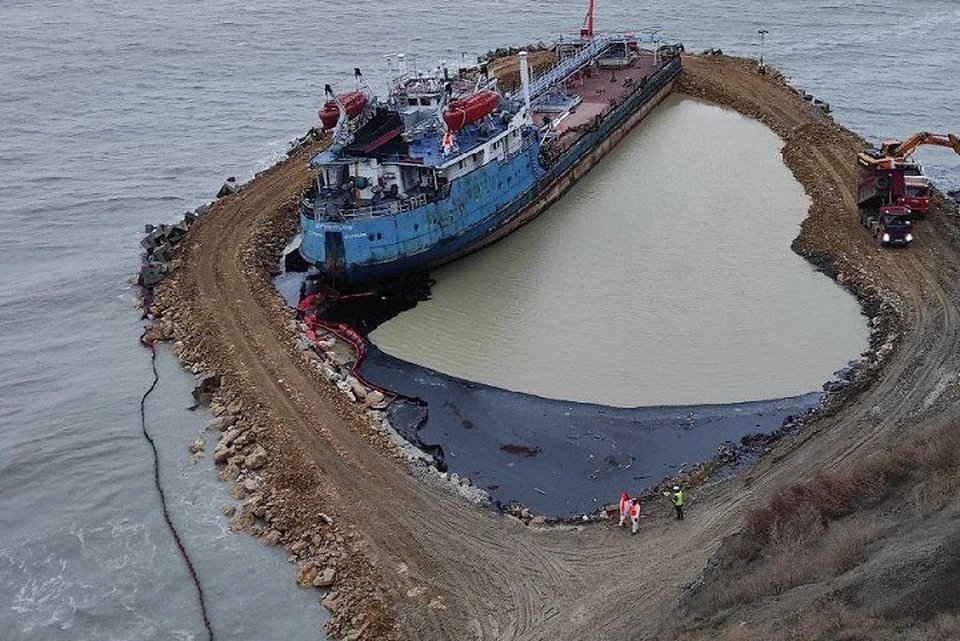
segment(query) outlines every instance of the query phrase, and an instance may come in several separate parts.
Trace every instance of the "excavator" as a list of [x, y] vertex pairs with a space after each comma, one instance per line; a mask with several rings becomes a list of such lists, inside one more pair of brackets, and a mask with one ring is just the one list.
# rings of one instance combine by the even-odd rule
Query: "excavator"
[[938, 134], [927, 132], [919, 132], [902, 141], [896, 140], [889, 140], [882, 142], [879, 150], [867, 150], [858, 154], [858, 163], [867, 168], [892, 168], [895, 164], [905, 163], [917, 146], [924, 145], [933, 145], [951, 148], [960, 155], [960, 137], [953, 134]]
[[858, 153], [858, 163], [874, 173], [886, 170], [901, 170], [905, 176], [905, 192], [897, 198], [897, 203], [907, 206], [915, 213], [922, 216], [928, 212], [930, 186], [919, 164], [910, 158], [913, 151], [920, 145], [933, 145], [951, 148], [960, 156], [960, 137], [953, 134], [939, 134], [927, 132], [919, 132], [902, 141], [896, 140], [888, 140], [881, 143], [880, 149], [873, 149]]

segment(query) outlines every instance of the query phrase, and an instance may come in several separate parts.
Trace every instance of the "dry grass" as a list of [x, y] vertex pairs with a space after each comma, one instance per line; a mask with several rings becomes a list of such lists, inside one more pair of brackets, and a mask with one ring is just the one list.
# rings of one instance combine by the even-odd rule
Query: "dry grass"
[[[718, 557], [721, 561], [719, 569], [708, 574], [703, 584], [689, 602], [691, 612], [708, 617], [769, 596], [781, 594], [798, 586], [835, 577], [853, 569], [866, 558], [869, 545], [896, 524], [892, 517], [881, 518], [868, 511], [902, 487], [907, 509], [920, 516], [927, 516], [945, 507], [960, 494], [960, 423], [952, 422], [925, 429], [847, 470], [819, 473], [809, 480], [792, 485], [772, 498], [768, 504], [749, 512], [743, 532], [725, 541]], [[858, 638], [850, 613], [845, 611], [841, 628], [854, 636], [828, 636], [823, 638]], [[829, 612], [825, 612], [815, 621], [818, 626], [829, 626]], [[819, 638], [817, 632], [801, 638]]]
[[787, 641], [960, 641], [960, 616], [943, 615], [927, 623], [911, 625], [904, 622], [891, 622], [883, 618], [871, 616], [850, 607], [835, 599], [819, 601], [802, 610], [791, 614], [782, 620], [734, 621], [719, 630], [712, 631], [707, 638], [728, 641], [770, 641], [775, 638]]

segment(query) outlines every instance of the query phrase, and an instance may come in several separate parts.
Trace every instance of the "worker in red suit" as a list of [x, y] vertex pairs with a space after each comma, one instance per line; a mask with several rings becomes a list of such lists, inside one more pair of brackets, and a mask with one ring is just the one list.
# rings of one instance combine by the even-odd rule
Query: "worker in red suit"
[[620, 517], [618, 527], [623, 528], [628, 518], [631, 523], [631, 534], [634, 535], [639, 532], [640, 504], [639, 496], [631, 499], [627, 493], [623, 492], [620, 498], [619, 507]]

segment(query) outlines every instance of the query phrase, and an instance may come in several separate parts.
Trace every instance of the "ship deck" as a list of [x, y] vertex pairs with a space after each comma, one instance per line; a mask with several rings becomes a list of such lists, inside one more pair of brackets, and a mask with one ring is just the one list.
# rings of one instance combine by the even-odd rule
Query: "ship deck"
[[[658, 69], [652, 53], [642, 53], [628, 67], [592, 69], [589, 75], [583, 74], [566, 82], [564, 90], [568, 95], [580, 97], [581, 101], [572, 111], [555, 126], [559, 141], [575, 132], [577, 127], [588, 124], [596, 118], [610, 111], [631, 92], [632, 87], [641, 83], [644, 78], [650, 76]], [[549, 110], [534, 108], [534, 122], [543, 122], [544, 116], [554, 116]]]

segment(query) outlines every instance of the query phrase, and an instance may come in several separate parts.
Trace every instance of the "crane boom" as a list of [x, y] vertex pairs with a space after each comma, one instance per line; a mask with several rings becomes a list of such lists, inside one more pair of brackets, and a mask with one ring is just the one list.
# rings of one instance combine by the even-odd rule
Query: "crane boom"
[[588, 10], [585, 17], [584, 24], [580, 32], [581, 37], [586, 39], [593, 38], [594, 32], [594, 20], [595, 0], [589, 0]]

